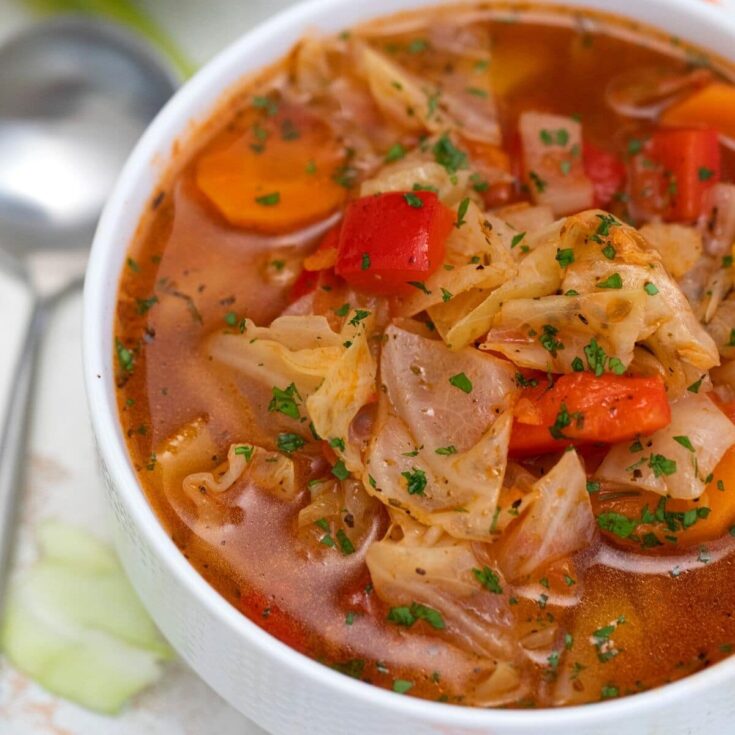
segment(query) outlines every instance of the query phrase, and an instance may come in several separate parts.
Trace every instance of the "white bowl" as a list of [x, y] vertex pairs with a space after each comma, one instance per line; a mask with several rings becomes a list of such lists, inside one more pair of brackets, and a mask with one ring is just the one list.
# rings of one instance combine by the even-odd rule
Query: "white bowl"
[[[184, 137], [192, 121], [206, 120], [216, 102], [246, 74], [281, 57], [307, 30], [338, 31], [380, 14], [436, 4], [436, 0], [312, 0], [282, 13], [254, 29], [215, 58], [178, 93], [156, 118], [131, 156], [106, 207], [97, 232], [86, 281], [84, 339], [86, 383], [94, 428], [106, 474], [109, 498], [116, 520], [116, 543], [122, 562], [140, 597], [174, 648], [209, 685], [240, 711], [275, 735], [358, 733], [362, 735], [511, 735], [638, 735], [735, 732], [735, 657], [668, 686], [619, 700], [579, 707], [533, 711], [485, 710], [446, 705], [395, 694], [343, 676], [288, 648], [235, 610], [204, 581], [173, 544], [146, 501], [130, 461], [118, 419], [113, 376], [113, 327], [118, 281], [128, 247], [178, 137]], [[590, 7], [624, 15], [632, 10], [636, 19], [735, 60], [735, 12], [696, 0], [567, 0], [565, 5]]]

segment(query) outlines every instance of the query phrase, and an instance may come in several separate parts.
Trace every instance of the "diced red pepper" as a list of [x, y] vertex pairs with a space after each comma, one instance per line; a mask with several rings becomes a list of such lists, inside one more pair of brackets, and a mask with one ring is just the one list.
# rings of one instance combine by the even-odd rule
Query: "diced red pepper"
[[631, 440], [642, 434], [649, 434], [669, 424], [671, 419], [671, 413], [663, 382], [660, 377], [634, 377], [605, 374], [599, 377], [589, 372], [562, 375], [551, 388], [546, 381], [539, 380], [537, 386], [525, 389], [515, 408], [515, 418], [508, 451], [515, 456], [528, 456], [562, 450], [567, 446], [599, 443], [610, 444]]
[[394, 192], [360, 198], [351, 202], [346, 209], [340, 235], [335, 272], [356, 288], [367, 292], [386, 295], [410, 293], [413, 288], [407, 283], [423, 281], [440, 266], [443, 260], [445, 242], [453, 226], [454, 213], [439, 201], [436, 193], [425, 191], [403, 193]]
[[658, 216], [670, 221], [692, 222], [702, 213], [704, 193], [721, 179], [721, 162], [717, 130], [705, 128], [674, 128], [657, 130], [647, 142], [640, 153], [632, 157], [630, 171], [630, 195], [632, 212], [637, 218], [646, 219]]
[[592, 182], [596, 207], [605, 208], [612, 200], [615, 194], [622, 191], [625, 180], [626, 172], [625, 167], [621, 160], [614, 154], [606, 151], [589, 142], [583, 142], [583, 160], [585, 173]]

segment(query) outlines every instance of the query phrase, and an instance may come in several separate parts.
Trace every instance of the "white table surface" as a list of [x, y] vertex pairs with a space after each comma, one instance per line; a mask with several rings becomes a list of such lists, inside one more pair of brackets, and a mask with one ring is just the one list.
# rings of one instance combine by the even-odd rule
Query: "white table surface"
[[[52, 315], [42, 350], [31, 418], [30, 452], [14, 565], [16, 574], [35, 559], [33, 528], [43, 518], [57, 518], [87, 528], [102, 538], [110, 537], [110, 523], [95, 455], [83, 387], [81, 364], [81, 293], [75, 293], [62, 300]], [[161, 682], [135, 698], [119, 717], [101, 717], [46, 693], [0, 658], [0, 734], [10, 735], [264, 735], [262, 730], [240, 716], [181, 663], [168, 664]], [[260, 19], [289, 4], [289, 0], [145, 0], [148, 11], [161, 21], [192, 59], [200, 64]], [[0, 362], [0, 417], [3, 413], [11, 365], [7, 356], [16, 354], [19, 326], [26, 312], [28, 300], [23, 284], [0, 270], [0, 333], [4, 350]], [[18, 0], [0, 0], [0, 41], [31, 20]]]

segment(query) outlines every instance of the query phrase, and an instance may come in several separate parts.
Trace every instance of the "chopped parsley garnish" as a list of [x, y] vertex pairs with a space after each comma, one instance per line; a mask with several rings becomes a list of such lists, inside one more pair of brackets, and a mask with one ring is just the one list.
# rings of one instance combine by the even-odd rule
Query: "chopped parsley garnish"
[[605, 512], [597, 516], [597, 523], [602, 530], [606, 530], [623, 539], [628, 538], [634, 533], [639, 524], [638, 520], [631, 519], [621, 513], [613, 512]]
[[136, 273], [140, 273], [140, 267], [138, 263], [132, 257], [128, 257], [126, 261], [127, 266], [132, 272]]
[[408, 680], [396, 679], [393, 683], [392, 687], [394, 692], [401, 694], [407, 693], [411, 689], [414, 687], [414, 683]]
[[255, 108], [264, 110], [268, 116], [272, 117], [277, 114], [279, 107], [278, 101], [266, 96], [255, 96], [252, 101], [252, 106]]
[[549, 146], [553, 145], [566, 146], [569, 141], [569, 134], [568, 130], [563, 128], [555, 130], [541, 129], [539, 136], [541, 140], [545, 145]]
[[654, 283], [650, 282], [646, 282], [644, 285], [644, 289], [647, 294], [653, 296], [659, 293], [659, 291], [657, 287]]
[[612, 244], [609, 243], [603, 247], [601, 252], [607, 259], [612, 260], [616, 257], [616, 251]]
[[280, 202], [280, 192], [276, 191], [255, 198], [256, 203], [262, 206], [277, 206]]
[[402, 159], [406, 153], [405, 149], [402, 144], [398, 143], [392, 145], [387, 152], [384, 160], [388, 163], [396, 161]]
[[473, 575], [478, 582], [489, 591], [496, 594], [502, 594], [503, 590], [500, 581], [499, 575], [486, 565], [481, 568], [483, 569], [473, 568], [472, 571]]
[[585, 368], [584, 369], [584, 364], [580, 357], [575, 357], [571, 363], [572, 370], [575, 372], [583, 372]]
[[407, 490], [410, 495], [417, 495], [424, 496], [427, 484], [427, 480], [425, 472], [418, 468], [414, 467], [411, 472], [405, 471], [401, 473], [402, 477], [407, 481]]
[[683, 435], [681, 436], [673, 436], [674, 441], [675, 441], [688, 450], [694, 453], [695, 449], [693, 445], [692, 445], [691, 441], [688, 436]]
[[338, 449], [343, 452], [345, 451], [345, 444], [344, 439], [338, 437], [334, 437], [329, 440], [330, 447]]
[[435, 629], [440, 630], [445, 629], [445, 623], [442, 616], [437, 610], [419, 603], [414, 602], [409, 606], [392, 607], [389, 612], [387, 619], [395, 624], [406, 627], [411, 627], [419, 620], [424, 620]]
[[407, 48], [408, 53], [413, 54], [420, 53], [428, 49], [429, 45], [427, 40], [420, 38], [413, 39], [408, 45]]
[[423, 281], [409, 281], [408, 284], [421, 291], [427, 295], [431, 295], [431, 292]]
[[334, 313], [338, 316], [343, 317], [347, 315], [350, 309], [350, 303], [346, 303], [334, 310]]
[[677, 469], [676, 461], [667, 458], [663, 455], [659, 454], [653, 454], [649, 459], [648, 466], [653, 470], [655, 477], [668, 476], [676, 473]]
[[433, 147], [432, 151], [436, 162], [443, 166], [449, 173], [455, 173], [460, 169], [465, 168], [467, 164], [467, 155], [453, 144], [451, 140], [445, 132], [437, 141]]
[[446, 456], [452, 455], [457, 453], [457, 448], [453, 445], [449, 445], [445, 447], [436, 448], [435, 453], [439, 455]]
[[567, 248], [561, 249], [557, 248], [556, 256], [555, 258], [556, 260], [562, 268], [566, 268], [574, 262], [574, 250], [571, 248]]
[[370, 257], [368, 253], [363, 253], [361, 257], [361, 270], [368, 270], [371, 265], [371, 261]]
[[558, 351], [564, 349], [564, 344], [556, 338], [558, 332], [557, 328], [549, 324], [544, 324], [542, 328], [542, 333], [539, 337], [539, 342], [553, 357], [557, 357]]
[[538, 381], [534, 378], [529, 379], [524, 376], [521, 372], [516, 372], [515, 377], [515, 381], [517, 386], [522, 388], [527, 387], [534, 387], [538, 385]]
[[349, 320], [348, 324], [351, 326], [356, 326], [365, 319], [370, 316], [371, 312], [366, 310], [356, 309], [353, 317]]
[[515, 248], [524, 238], [526, 236], [526, 232], [524, 231], [525, 232], [520, 232], [517, 234], [513, 236], [511, 243], [511, 249]]
[[697, 394], [699, 392], [701, 385], [703, 381], [703, 377], [699, 379], [699, 380], [692, 384], [688, 386], [687, 390], [690, 392]]
[[542, 179], [537, 172], [533, 171], [529, 171], [529, 176], [537, 192], [542, 193], [545, 191], [548, 185], [547, 182]]
[[347, 479], [350, 474], [345, 465], [344, 461], [341, 459], [339, 459], [332, 468], [331, 473], [338, 479], [342, 481]]
[[134, 366], [134, 359], [133, 352], [124, 346], [123, 342], [119, 339], [115, 339], [115, 343], [116, 353], [120, 367], [125, 373], [132, 373]]
[[569, 426], [571, 422], [571, 417], [568, 411], [566, 404], [562, 403], [556, 417], [553, 425], [548, 429], [552, 437], [557, 440], [567, 438], [563, 433], [563, 429]]
[[277, 446], [280, 451], [290, 454], [304, 446], [306, 442], [302, 437], [294, 433], [279, 433], [277, 440]]
[[250, 445], [240, 445], [235, 448], [234, 453], [237, 455], [241, 455], [246, 457], [246, 461], [250, 461], [253, 455], [254, 451], [254, 447]]
[[449, 383], [460, 390], [467, 394], [471, 393], [473, 389], [473, 384], [463, 371], [449, 378]]
[[618, 272], [612, 274], [607, 278], [603, 280], [598, 282], [596, 285], [597, 288], [610, 289], [621, 289], [623, 285], [622, 278]]
[[355, 549], [354, 545], [346, 534], [343, 529], [339, 529], [336, 534], [337, 540], [341, 553], [346, 556], [354, 553]]
[[609, 214], [598, 214], [597, 216], [600, 221], [595, 234], [600, 237], [607, 237], [610, 233], [610, 228], [616, 226], [620, 226], [620, 224], [614, 216]]
[[599, 492], [601, 487], [599, 481], [587, 481], [586, 485], [586, 489], [588, 493], [593, 494]]
[[714, 170], [704, 166], [698, 167], [698, 179], [703, 182], [710, 180], [714, 176], [716, 172]]
[[422, 208], [424, 204], [422, 199], [418, 195], [414, 193], [409, 192], [402, 195], [407, 204], [412, 208]]
[[455, 223], [455, 228], [459, 228], [466, 222], [465, 217], [470, 203], [470, 199], [466, 196], [459, 205], [457, 215], [457, 219]]
[[294, 383], [291, 383], [287, 388], [283, 389], [274, 386], [272, 390], [272, 398], [268, 406], [268, 412], [278, 412], [295, 419], [300, 419], [300, 414], [297, 401], [302, 399]]
[[442, 301], [446, 303], [447, 302], [452, 299], [453, 295], [451, 292], [446, 289], [442, 287], [441, 286]]
[[138, 314], [143, 315], [147, 313], [158, 301], [158, 297], [154, 295], [144, 299], [136, 298], [136, 302]]

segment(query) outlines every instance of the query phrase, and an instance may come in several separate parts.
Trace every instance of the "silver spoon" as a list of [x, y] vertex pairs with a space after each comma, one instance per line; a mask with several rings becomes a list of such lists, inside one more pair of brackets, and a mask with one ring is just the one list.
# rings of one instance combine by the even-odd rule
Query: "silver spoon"
[[176, 88], [177, 79], [141, 41], [115, 26], [87, 18], [70, 17], [34, 25], [0, 47], [0, 268], [27, 279], [34, 297], [21, 355], [16, 359], [7, 415], [0, 418], [0, 597], [9, 564], [9, 553], [25, 455], [27, 418], [36, 353], [47, 311], [56, 299], [81, 284], [93, 231], [104, 202], [126, 158], [138, 137]]

